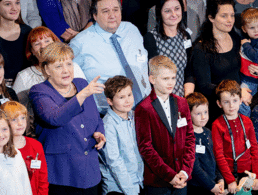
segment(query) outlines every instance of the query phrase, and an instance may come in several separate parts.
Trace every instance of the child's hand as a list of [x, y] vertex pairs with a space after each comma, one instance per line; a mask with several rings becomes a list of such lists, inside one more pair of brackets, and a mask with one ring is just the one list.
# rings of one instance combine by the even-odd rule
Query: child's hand
[[224, 192], [224, 180], [222, 179], [221, 178], [218, 182], [218, 184], [220, 188], [220, 192], [218, 193], [223, 194]]
[[186, 177], [184, 174], [185, 179], [181, 179], [182, 176], [181, 176], [179, 172], [178, 175], [177, 173], [171, 182], [170, 181], [171, 186], [172, 184], [174, 188], [182, 189], [183, 188], [186, 186], [186, 181], [185, 183]]
[[221, 189], [220, 191], [220, 185], [219, 184], [215, 184], [214, 188], [211, 189], [211, 192], [215, 194], [216, 194], [220, 193]]
[[241, 45], [244, 45], [242, 44], [249, 42], [247, 43], [251, 43], [251, 40], [249, 39], [245, 39], [241, 40]]
[[175, 175], [175, 176], [169, 183], [174, 186], [178, 184], [180, 181], [178, 174]]
[[229, 193], [235, 194], [236, 193], [237, 183], [235, 181], [233, 182], [228, 185], [228, 189]]
[[178, 175], [181, 183], [185, 183], [187, 179], [186, 175], [181, 171], [176, 175]]
[[254, 184], [253, 182], [252, 189], [254, 190], [258, 190], [258, 179], [254, 179]]

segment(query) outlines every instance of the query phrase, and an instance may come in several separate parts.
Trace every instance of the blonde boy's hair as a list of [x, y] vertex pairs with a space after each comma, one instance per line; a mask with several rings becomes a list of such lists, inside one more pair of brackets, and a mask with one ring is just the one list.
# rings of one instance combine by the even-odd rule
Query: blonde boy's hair
[[149, 74], [152, 75], [157, 75], [159, 70], [162, 68], [166, 68], [171, 70], [175, 72], [176, 74], [177, 72], [177, 68], [175, 64], [170, 60], [171, 59], [165, 56], [159, 55], [160, 56], [156, 56], [150, 59], [149, 64], [149, 71], [150, 69]]
[[18, 117], [20, 114], [24, 114], [27, 118], [27, 111], [26, 107], [18, 102], [14, 101], [9, 101], [5, 103], [1, 106], [2, 109], [5, 113], [9, 119], [13, 119]]
[[258, 21], [258, 9], [256, 8], [249, 8], [245, 10], [241, 13], [241, 25], [244, 26], [247, 24], [251, 23], [255, 21]]

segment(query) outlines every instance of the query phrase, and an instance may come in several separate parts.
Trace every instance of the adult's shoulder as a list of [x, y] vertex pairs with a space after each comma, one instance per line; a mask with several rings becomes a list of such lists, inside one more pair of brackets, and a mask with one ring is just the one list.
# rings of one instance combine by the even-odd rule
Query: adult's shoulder
[[149, 31], [151, 32], [147, 32], [144, 36], [144, 41], [149, 40], [154, 40], [155, 42], [155, 40], [154, 36], [153, 31]]
[[47, 83], [48, 82], [46, 79], [46, 81], [35, 85], [31, 87], [30, 92], [34, 92], [45, 91], [48, 86]]
[[88, 83], [85, 79], [79, 78], [75, 78], [74, 77], [73, 82], [75, 85], [75, 86], [79, 86], [84, 88], [85, 87], [89, 84]]
[[203, 51], [202, 44], [202, 43], [203, 42], [200, 41], [196, 42], [193, 46], [194, 51], [195, 50], [199, 50]]
[[239, 45], [240, 45], [241, 39], [241, 38], [236, 32], [233, 28], [231, 32], [229, 32], [229, 34], [234, 42], [235, 42]]
[[124, 34], [124, 32], [128, 33], [130, 32], [134, 34], [136, 36], [142, 37], [142, 36], [139, 30], [135, 25], [130, 22], [122, 21], [120, 24], [119, 29], [118, 27], [118, 32], [123, 32]]
[[20, 24], [21, 32], [22, 33], [28, 35], [26, 34], [30, 34], [28, 33], [33, 29], [31, 27], [25, 24]]
[[21, 77], [22, 80], [26, 80], [30, 79], [30, 78], [26, 76], [30, 75], [31, 72], [33, 72], [31, 68], [33, 67], [31, 66], [32, 67], [28, 67], [24, 69], [19, 72], [18, 73], [16, 78], [19, 77]]
[[97, 34], [95, 29], [94, 24], [92, 25], [88, 28], [84, 30], [79, 33], [72, 39], [71, 38], [70, 45], [74, 42], [77, 42], [81, 44], [87, 40], [84, 39], [87, 39]]

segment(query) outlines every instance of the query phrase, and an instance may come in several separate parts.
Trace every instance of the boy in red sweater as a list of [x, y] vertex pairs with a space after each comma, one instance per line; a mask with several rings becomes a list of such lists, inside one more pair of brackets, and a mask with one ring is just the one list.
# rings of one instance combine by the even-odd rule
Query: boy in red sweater
[[[213, 149], [217, 164], [228, 186], [228, 191], [233, 194], [236, 193], [237, 182], [243, 177], [247, 175], [244, 174], [245, 169], [258, 175], [258, 147], [256, 139], [253, 125], [250, 119], [243, 115], [238, 113], [239, 107], [242, 103], [241, 94], [241, 90], [240, 86], [236, 81], [230, 80], [225, 80], [220, 83], [216, 89], [217, 101], [218, 106], [223, 109], [224, 113], [223, 115], [216, 119], [212, 125], [212, 131]], [[258, 190], [258, 181], [256, 178], [253, 185], [253, 190]]]

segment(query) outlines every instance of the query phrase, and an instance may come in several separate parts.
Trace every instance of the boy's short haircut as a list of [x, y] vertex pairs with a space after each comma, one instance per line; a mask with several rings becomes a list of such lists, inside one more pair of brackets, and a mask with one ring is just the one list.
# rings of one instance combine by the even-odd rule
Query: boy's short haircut
[[220, 100], [221, 96], [221, 93], [226, 92], [228, 92], [232, 95], [230, 96], [237, 95], [241, 98], [241, 88], [240, 86], [236, 81], [227, 79], [225, 80], [224, 80], [217, 86], [216, 91], [217, 100], [221, 101]]
[[129, 78], [128, 78], [124, 76], [119, 75], [117, 76], [112, 77], [114, 78], [110, 78], [105, 82], [105, 86], [104, 93], [106, 97], [112, 100], [116, 93], [120, 92], [120, 91], [128, 86], [130, 86], [132, 89], [133, 83]]
[[177, 72], [177, 68], [175, 64], [170, 60], [171, 59], [165, 56], [159, 55], [154, 57], [149, 60], [149, 74], [152, 75], [157, 75], [158, 72], [160, 68], [167, 68], [173, 70], [176, 74]]
[[204, 104], [206, 104], [208, 107], [209, 103], [206, 97], [202, 94], [198, 92], [195, 92], [190, 94], [186, 97], [187, 101], [187, 102], [189, 106], [190, 111], [190, 113], [195, 105], [197, 107]]
[[247, 24], [252, 23], [250, 22], [258, 21], [258, 9], [256, 8], [249, 8], [245, 10], [241, 13], [241, 25], [244, 26]]

